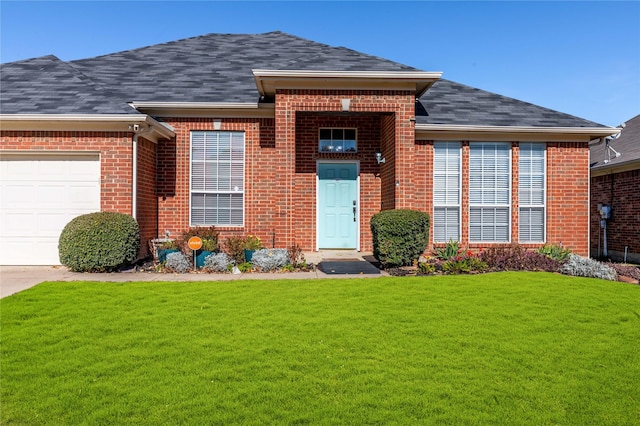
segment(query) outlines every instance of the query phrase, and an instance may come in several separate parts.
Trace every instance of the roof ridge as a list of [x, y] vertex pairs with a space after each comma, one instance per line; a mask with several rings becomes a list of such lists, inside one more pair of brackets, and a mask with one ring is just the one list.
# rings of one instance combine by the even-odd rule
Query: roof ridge
[[169, 46], [190, 41], [194, 41], [201, 40], [215, 36], [235, 36], [239, 37], [248, 36], [253, 36], [277, 34], [281, 34], [296, 38], [299, 37], [279, 31], [271, 31], [273, 32], [261, 33], [210, 33], [187, 37], [176, 40], [172, 40], [133, 48], [85, 58], [77, 59], [70, 61], [74, 63], [113, 56], [118, 56], [150, 48], [158, 48], [162, 46]]
[[15, 61], [3, 63], [0, 63], [0, 66], [7, 65], [13, 65], [22, 63], [26, 62], [30, 62], [35, 60], [50, 59], [54, 59], [61, 62], [65, 62], [53, 54], [49, 54], [47, 55], [39, 56], [31, 58], [23, 59]]

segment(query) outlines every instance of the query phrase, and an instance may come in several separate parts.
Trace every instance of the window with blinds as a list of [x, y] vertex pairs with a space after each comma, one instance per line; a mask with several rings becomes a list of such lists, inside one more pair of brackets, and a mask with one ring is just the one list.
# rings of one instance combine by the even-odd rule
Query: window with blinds
[[546, 163], [545, 159], [546, 145], [542, 143], [520, 143], [519, 154], [519, 181], [518, 185], [519, 203], [519, 242], [545, 242], [546, 192]]
[[243, 132], [203, 131], [193, 131], [191, 136], [190, 222], [192, 226], [244, 226], [244, 180], [245, 158], [245, 137]]
[[460, 218], [461, 186], [461, 142], [434, 142], [433, 189], [433, 222], [434, 242], [447, 242], [451, 240], [460, 241]]
[[511, 144], [499, 142], [471, 142], [469, 158], [469, 238], [470, 242], [510, 242], [511, 166]]

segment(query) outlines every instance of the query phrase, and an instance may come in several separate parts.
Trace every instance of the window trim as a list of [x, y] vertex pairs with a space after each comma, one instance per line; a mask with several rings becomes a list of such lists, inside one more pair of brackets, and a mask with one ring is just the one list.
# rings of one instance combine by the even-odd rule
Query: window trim
[[[519, 243], [546, 243], [547, 231], [547, 200], [548, 196], [547, 187], [548, 167], [547, 160], [547, 147], [545, 142], [520, 142], [519, 147], [518, 178], [518, 239]], [[543, 194], [543, 204], [521, 204], [520, 191], [521, 175], [520, 168], [520, 162], [522, 158], [522, 145], [529, 145], [531, 146], [538, 145], [543, 147], [543, 188], [542, 186]], [[543, 237], [541, 241], [533, 240], [525, 240], [521, 238], [520, 231], [520, 221], [522, 217], [521, 212], [522, 207], [530, 209], [537, 208], [542, 208], [543, 216], [543, 226], [542, 235]]]
[[[457, 204], [449, 204], [445, 202], [444, 204], [437, 204], [435, 197], [435, 189], [432, 192], [432, 217], [434, 218], [433, 223], [433, 243], [448, 243], [450, 240], [443, 241], [436, 239], [436, 229], [435, 214], [436, 208], [458, 208], [458, 237], [457, 241], [461, 241], [462, 237], [462, 165], [463, 167], [462, 157], [463, 153], [462, 148], [462, 143], [459, 141], [434, 141], [433, 146], [433, 169], [432, 184], [435, 188], [435, 180], [436, 173], [435, 169], [436, 155], [436, 144], [446, 144], [448, 148], [451, 145], [456, 144], [458, 149], [458, 199]], [[452, 175], [454, 173], [445, 173], [445, 176]]]
[[[189, 191], [188, 195], [189, 209], [189, 227], [213, 226], [221, 228], [244, 228], [246, 221], [246, 138], [246, 132], [242, 130], [191, 130], [189, 137]], [[200, 190], [194, 191], [193, 186], [193, 137], [195, 133], [214, 134], [219, 134], [223, 133], [234, 134], [241, 134], [243, 146], [242, 173], [242, 189], [238, 191], [210, 191]], [[217, 224], [213, 223], [193, 224], [193, 209], [192, 202], [194, 194], [242, 194], [242, 224]], [[229, 162], [230, 168], [232, 163]]]
[[[513, 186], [513, 145], [511, 142], [491, 141], [469, 141], [468, 176], [469, 181], [468, 198], [468, 235], [469, 243], [476, 244], [509, 244], [512, 240], [513, 225], [512, 220], [513, 216], [512, 212]], [[508, 201], [504, 204], [473, 204], [471, 194], [471, 159], [473, 146], [487, 146], [489, 145], [497, 146], [495, 145], [508, 146], [508, 188], [507, 186]], [[471, 216], [473, 208], [488, 209], [507, 209], [507, 240], [488, 240], [482, 239], [476, 240], [472, 239], [472, 221]], [[494, 230], [496, 228], [494, 221]]]
[[[353, 154], [358, 153], [358, 129], [354, 127], [319, 127], [317, 135], [317, 152], [325, 154]], [[355, 146], [355, 151], [325, 151], [321, 150], [321, 141], [320, 132], [323, 130], [344, 130], [342, 131], [349, 130], [353, 130], [355, 133], [355, 140], [354, 138]], [[344, 139], [343, 137], [342, 141], [351, 140], [349, 139]], [[332, 136], [332, 141], [334, 140]]]

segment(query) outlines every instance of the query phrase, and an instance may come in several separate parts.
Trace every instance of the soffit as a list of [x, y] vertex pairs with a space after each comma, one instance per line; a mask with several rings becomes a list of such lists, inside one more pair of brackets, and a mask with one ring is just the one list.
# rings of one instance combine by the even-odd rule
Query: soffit
[[254, 69], [252, 71], [260, 96], [273, 97], [277, 89], [330, 89], [353, 90], [397, 90], [414, 91], [418, 97], [430, 88], [441, 76], [441, 72], [400, 71], [396, 72], [386, 71], [338, 71], [276, 70]]

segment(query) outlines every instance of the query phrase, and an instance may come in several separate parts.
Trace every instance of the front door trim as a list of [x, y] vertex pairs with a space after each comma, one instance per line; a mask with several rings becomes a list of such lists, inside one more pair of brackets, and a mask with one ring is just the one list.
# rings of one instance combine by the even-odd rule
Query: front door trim
[[357, 202], [356, 221], [356, 250], [360, 251], [361, 247], [360, 240], [360, 226], [361, 208], [360, 185], [360, 160], [333, 160], [328, 159], [324, 160], [316, 160], [316, 223], [315, 250], [320, 251], [319, 243], [320, 239], [320, 196], [319, 191], [320, 183], [319, 164], [332, 164], [339, 163], [356, 164], [356, 198]]

